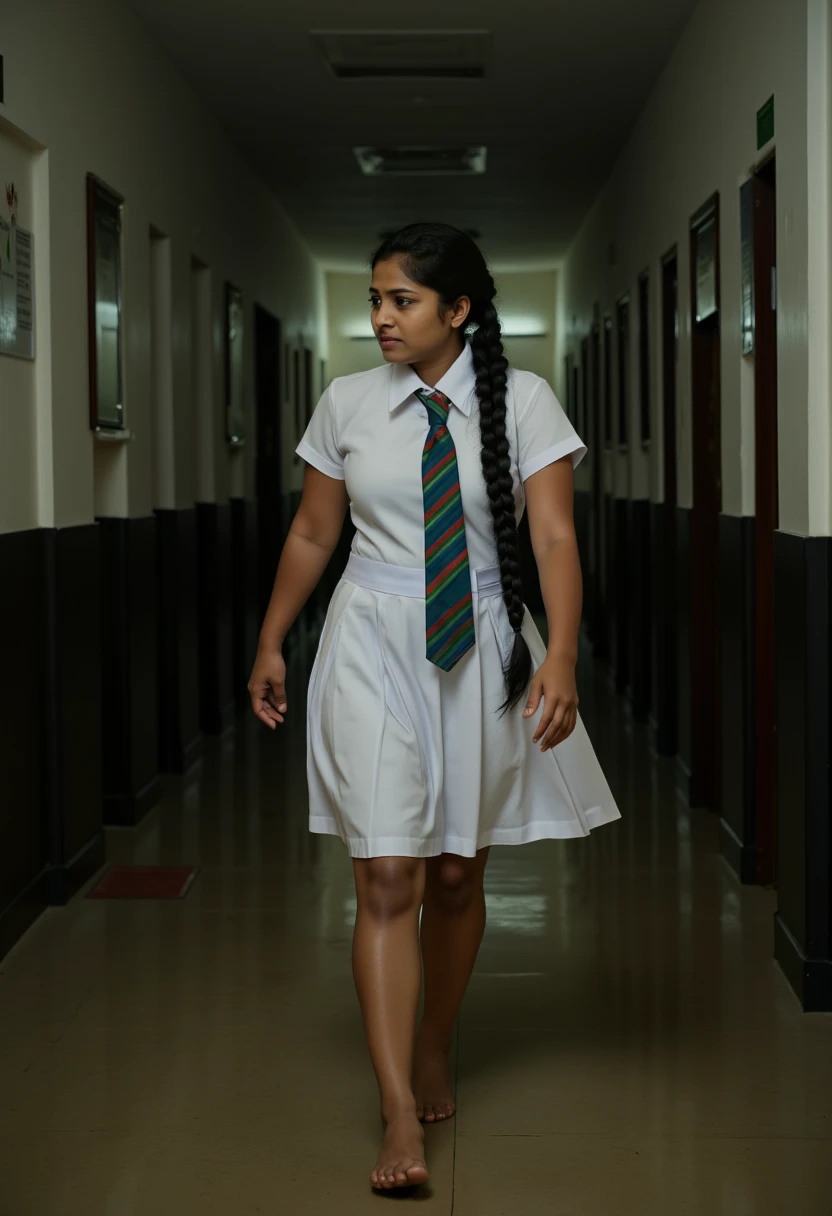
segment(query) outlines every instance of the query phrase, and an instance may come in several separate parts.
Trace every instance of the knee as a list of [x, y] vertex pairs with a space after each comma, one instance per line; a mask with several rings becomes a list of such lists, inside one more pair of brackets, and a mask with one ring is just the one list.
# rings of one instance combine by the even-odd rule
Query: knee
[[442, 856], [438, 861], [431, 876], [429, 895], [431, 900], [445, 912], [451, 914], [465, 912], [481, 894], [481, 873], [477, 867], [464, 858], [455, 856]]
[[359, 906], [376, 919], [388, 920], [418, 909], [422, 901], [424, 882], [424, 860], [415, 858], [380, 857], [363, 860], [360, 864], [360, 881], [358, 885]]

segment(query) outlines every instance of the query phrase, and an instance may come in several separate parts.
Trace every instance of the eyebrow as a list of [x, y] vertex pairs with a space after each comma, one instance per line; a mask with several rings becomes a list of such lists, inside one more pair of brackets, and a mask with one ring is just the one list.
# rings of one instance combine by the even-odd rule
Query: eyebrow
[[[390, 295], [413, 294], [418, 294], [418, 289], [410, 288], [402, 287], [404, 288], [391, 289], [387, 290], [384, 294]], [[382, 294], [382, 293], [372, 286], [369, 289], [369, 294]]]

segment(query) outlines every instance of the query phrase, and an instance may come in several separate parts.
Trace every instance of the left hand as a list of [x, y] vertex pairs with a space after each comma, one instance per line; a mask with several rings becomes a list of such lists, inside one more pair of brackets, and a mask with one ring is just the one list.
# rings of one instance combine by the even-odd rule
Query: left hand
[[578, 697], [575, 674], [575, 664], [571, 659], [548, 656], [533, 676], [524, 717], [530, 717], [537, 711], [542, 695], [544, 702], [544, 709], [533, 737], [533, 744], [541, 739], [541, 751], [545, 751], [566, 739], [573, 731], [577, 721]]

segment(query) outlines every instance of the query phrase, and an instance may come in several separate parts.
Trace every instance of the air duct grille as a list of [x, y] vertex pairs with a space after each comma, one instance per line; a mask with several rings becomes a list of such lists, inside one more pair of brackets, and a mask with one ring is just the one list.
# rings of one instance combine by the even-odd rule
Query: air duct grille
[[477, 80], [486, 77], [491, 35], [481, 30], [443, 32], [397, 30], [393, 31], [314, 31], [310, 35], [318, 45], [332, 73], [339, 79], [446, 79]]
[[363, 174], [374, 176], [413, 175], [471, 175], [484, 173], [486, 164], [486, 146], [470, 146], [459, 148], [413, 147], [380, 147], [360, 146], [353, 149]]

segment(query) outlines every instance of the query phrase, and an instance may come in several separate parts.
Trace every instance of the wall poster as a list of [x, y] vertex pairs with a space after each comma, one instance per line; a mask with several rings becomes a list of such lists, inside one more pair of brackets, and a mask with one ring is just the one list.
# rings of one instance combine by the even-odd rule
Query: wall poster
[[0, 213], [0, 355], [9, 355], [30, 360], [34, 359], [35, 349], [33, 234], [17, 224], [18, 195], [14, 183], [5, 183], [5, 193], [8, 210], [7, 217]]

